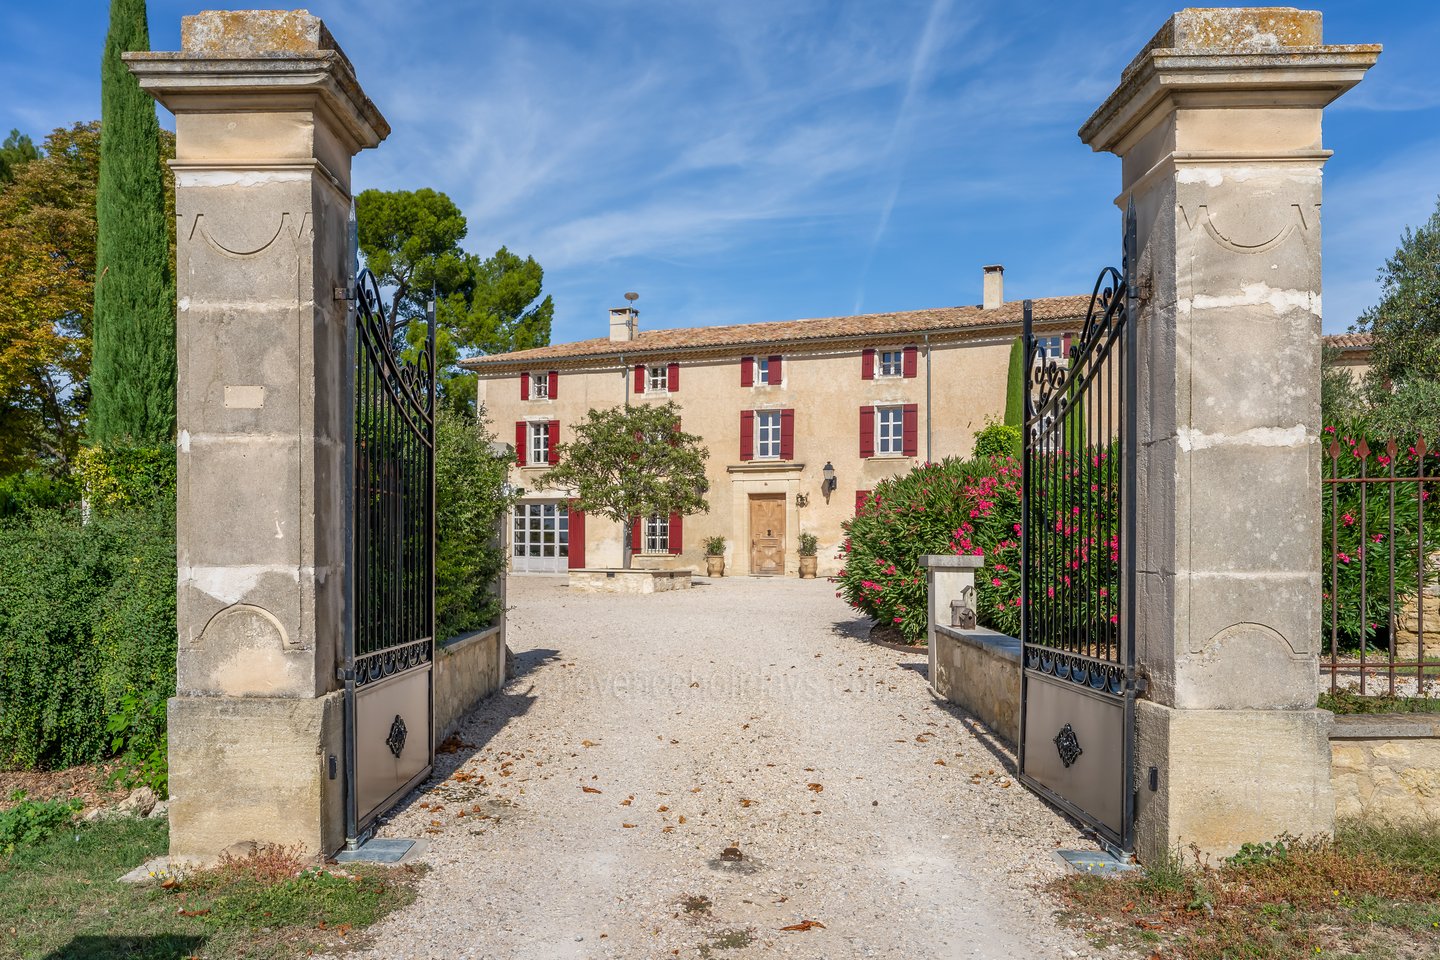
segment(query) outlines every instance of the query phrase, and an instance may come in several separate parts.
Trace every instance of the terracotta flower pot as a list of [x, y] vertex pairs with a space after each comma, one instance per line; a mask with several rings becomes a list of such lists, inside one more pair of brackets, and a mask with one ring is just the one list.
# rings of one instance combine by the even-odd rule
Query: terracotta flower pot
[[705, 556], [706, 563], [707, 575], [713, 578], [724, 577], [725, 561], [723, 556]]
[[817, 565], [817, 556], [801, 556], [799, 559], [799, 574], [801, 579], [812, 579], [816, 577]]

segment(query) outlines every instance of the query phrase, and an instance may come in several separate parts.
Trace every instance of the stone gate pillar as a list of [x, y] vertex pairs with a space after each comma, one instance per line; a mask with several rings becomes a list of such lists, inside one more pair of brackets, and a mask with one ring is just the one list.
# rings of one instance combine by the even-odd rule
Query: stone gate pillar
[[1273, 8], [1186, 9], [1174, 15], [1124, 71], [1118, 88], [1079, 131], [1087, 145], [1122, 157], [1122, 206], [1133, 195], [1138, 215], [1140, 313], [1138, 618], [1139, 665], [1150, 686], [1137, 711], [1137, 848], [1143, 859], [1192, 842], [1208, 853], [1229, 854], [1242, 842], [1330, 832], [1334, 818], [1329, 776], [1328, 714], [1316, 709], [1320, 636], [1319, 394], [1321, 254], [1322, 109], [1358, 82], [1380, 53], [1378, 46], [1323, 46], [1320, 12]]
[[346, 338], [351, 157], [388, 136], [388, 125], [360, 88], [352, 67], [320, 20], [303, 11], [210, 12], [183, 18], [182, 51], [129, 54], [126, 59], [138, 82], [176, 116], [178, 412], [178, 690], [169, 705], [171, 855], [209, 860], [231, 843], [254, 839], [329, 854], [344, 843], [342, 705], [336, 673], [346, 616], [353, 363]]

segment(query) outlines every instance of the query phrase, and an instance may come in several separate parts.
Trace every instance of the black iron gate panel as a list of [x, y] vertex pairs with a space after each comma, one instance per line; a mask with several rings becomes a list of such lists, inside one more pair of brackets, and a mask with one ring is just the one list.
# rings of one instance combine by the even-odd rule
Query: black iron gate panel
[[1136, 323], [1134, 317], [1135, 216], [1132, 204], [1125, 217], [1123, 269], [1106, 268], [1096, 281], [1084, 326], [1063, 354], [1056, 337], [1036, 335], [1030, 300], [1023, 303], [1026, 373], [1022, 515], [1022, 703], [1018, 760], [1021, 782], [1094, 828], [1108, 845], [1126, 852], [1132, 847], [1135, 654], [1134, 616]]
[[355, 373], [352, 574], [353, 617], [346, 646], [347, 826], [350, 842], [357, 842], [373, 821], [429, 773], [433, 762], [434, 546], [434, 425], [436, 393], [434, 374], [435, 332], [431, 316], [422, 342], [405, 350], [403, 326], [387, 313], [378, 282], [369, 271], [361, 271], [355, 280]]

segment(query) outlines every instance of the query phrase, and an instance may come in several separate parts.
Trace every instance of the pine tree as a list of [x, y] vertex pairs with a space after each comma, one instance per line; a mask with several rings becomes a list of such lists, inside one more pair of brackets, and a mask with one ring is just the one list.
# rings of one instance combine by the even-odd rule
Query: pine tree
[[102, 119], [100, 173], [97, 200], [98, 231], [89, 438], [95, 442], [163, 443], [172, 440], [175, 426], [175, 291], [168, 247], [160, 135], [154, 104], [122, 62], [122, 52], [149, 50], [145, 0], [111, 0], [109, 31], [102, 62]]

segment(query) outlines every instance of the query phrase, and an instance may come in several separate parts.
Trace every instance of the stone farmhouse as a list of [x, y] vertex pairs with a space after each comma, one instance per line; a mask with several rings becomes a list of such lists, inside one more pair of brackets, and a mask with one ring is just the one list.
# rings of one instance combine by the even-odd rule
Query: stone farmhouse
[[[633, 565], [641, 569], [703, 568], [704, 539], [724, 536], [727, 575], [797, 576], [799, 533], [817, 536], [819, 576], [836, 573], [843, 523], [880, 481], [932, 460], [971, 454], [975, 431], [1004, 410], [1010, 344], [1021, 331], [1022, 304], [1003, 297], [1003, 267], [987, 266], [982, 304], [892, 313], [642, 332], [634, 305], [610, 310], [609, 336], [462, 361], [479, 376], [478, 399], [497, 433], [518, 452], [510, 481], [525, 490], [506, 533], [512, 572], [562, 572], [571, 568], [621, 566], [623, 527], [569, 508], [567, 490], [547, 489], [540, 482], [572, 428], [592, 407], [675, 400], [686, 431], [702, 436], [708, 448], [708, 514], [646, 518], [633, 529]], [[1089, 296], [1066, 296], [1033, 300], [1034, 320], [1048, 351], [1061, 355], [1084, 322]]]

